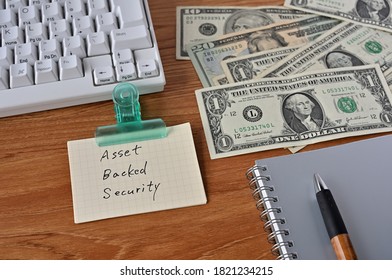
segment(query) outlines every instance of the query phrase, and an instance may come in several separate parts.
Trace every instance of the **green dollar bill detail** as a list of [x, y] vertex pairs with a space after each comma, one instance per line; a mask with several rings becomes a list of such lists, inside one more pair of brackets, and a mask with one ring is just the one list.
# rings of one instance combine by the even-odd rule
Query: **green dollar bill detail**
[[352, 113], [356, 111], [357, 110], [357, 106], [355, 101], [351, 98], [347, 97], [343, 97], [338, 100], [338, 105], [339, 109], [343, 111], [345, 113]]
[[196, 97], [211, 158], [219, 158], [278, 148], [287, 148], [347, 137], [392, 131], [392, 95], [379, 65], [374, 64], [370, 65], [324, 70], [310, 73], [293, 75], [289, 77], [266, 78], [262, 79], [201, 89], [196, 91]]
[[368, 41], [370, 42], [366, 42], [365, 45], [366, 48], [370, 53], [377, 54], [381, 53], [383, 48], [382, 49], [382, 45], [378, 42], [374, 41]]

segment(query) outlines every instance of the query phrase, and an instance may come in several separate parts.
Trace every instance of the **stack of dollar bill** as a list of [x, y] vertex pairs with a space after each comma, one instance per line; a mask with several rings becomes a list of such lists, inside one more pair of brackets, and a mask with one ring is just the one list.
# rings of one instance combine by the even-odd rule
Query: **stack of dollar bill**
[[204, 88], [196, 90], [196, 96], [211, 157], [218, 158], [278, 148], [290, 148], [292, 153], [309, 144], [345, 137], [392, 131], [392, 93], [392, 8], [389, 0], [356, 0], [340, 1], [318, 0], [286, 0], [285, 6], [243, 7], [177, 7], [177, 59], [190, 59]]

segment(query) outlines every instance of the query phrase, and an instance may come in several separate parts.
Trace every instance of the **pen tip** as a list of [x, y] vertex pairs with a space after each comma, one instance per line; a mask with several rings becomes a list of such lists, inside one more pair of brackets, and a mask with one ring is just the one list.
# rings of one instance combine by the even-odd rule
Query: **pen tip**
[[315, 185], [315, 189], [316, 193], [322, 190], [328, 189], [328, 188], [325, 183], [321, 177], [318, 173], [315, 173], [314, 176]]

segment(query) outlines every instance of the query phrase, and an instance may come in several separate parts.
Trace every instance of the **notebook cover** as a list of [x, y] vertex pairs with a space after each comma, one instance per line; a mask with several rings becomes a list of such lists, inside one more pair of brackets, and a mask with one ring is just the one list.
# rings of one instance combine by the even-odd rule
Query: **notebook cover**
[[256, 161], [256, 165], [261, 166], [266, 165], [268, 170], [262, 173], [271, 175], [271, 181], [267, 183], [276, 187], [273, 192], [268, 192], [268, 196], [278, 196], [278, 201], [274, 205], [282, 208], [282, 212], [276, 214], [276, 218], [285, 218], [285, 224], [278, 226], [284, 229], [288, 229], [290, 234], [284, 239], [293, 241], [293, 246], [288, 251], [297, 253], [299, 259], [336, 259], [316, 200], [314, 185], [314, 173], [319, 173], [331, 191], [339, 208], [349, 233], [350, 237], [359, 259], [392, 259], [392, 252], [390, 242], [392, 234], [392, 200], [391, 166], [392, 152], [392, 135], [389, 135], [318, 150]]

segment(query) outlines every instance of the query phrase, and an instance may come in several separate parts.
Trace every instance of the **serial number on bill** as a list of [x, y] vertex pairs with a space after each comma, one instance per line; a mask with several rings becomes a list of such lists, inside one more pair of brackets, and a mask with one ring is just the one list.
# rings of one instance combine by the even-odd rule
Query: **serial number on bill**
[[356, 91], [360, 90], [361, 89], [357, 86], [346, 86], [344, 87], [340, 87], [324, 89], [322, 90], [324, 94], [325, 93], [329, 94], [332, 93], [342, 93]]
[[272, 128], [276, 127], [272, 124], [274, 123], [268, 123], [264, 124], [254, 125], [250, 126], [242, 127], [234, 129], [234, 132], [237, 133], [247, 132], [259, 130], [263, 130]]
[[234, 275], [242, 276], [240, 275], [248, 276], [246, 275], [265, 276], [269, 276], [273, 275], [273, 267], [214, 267], [214, 275], [227, 276], [231, 275], [236, 276]]

